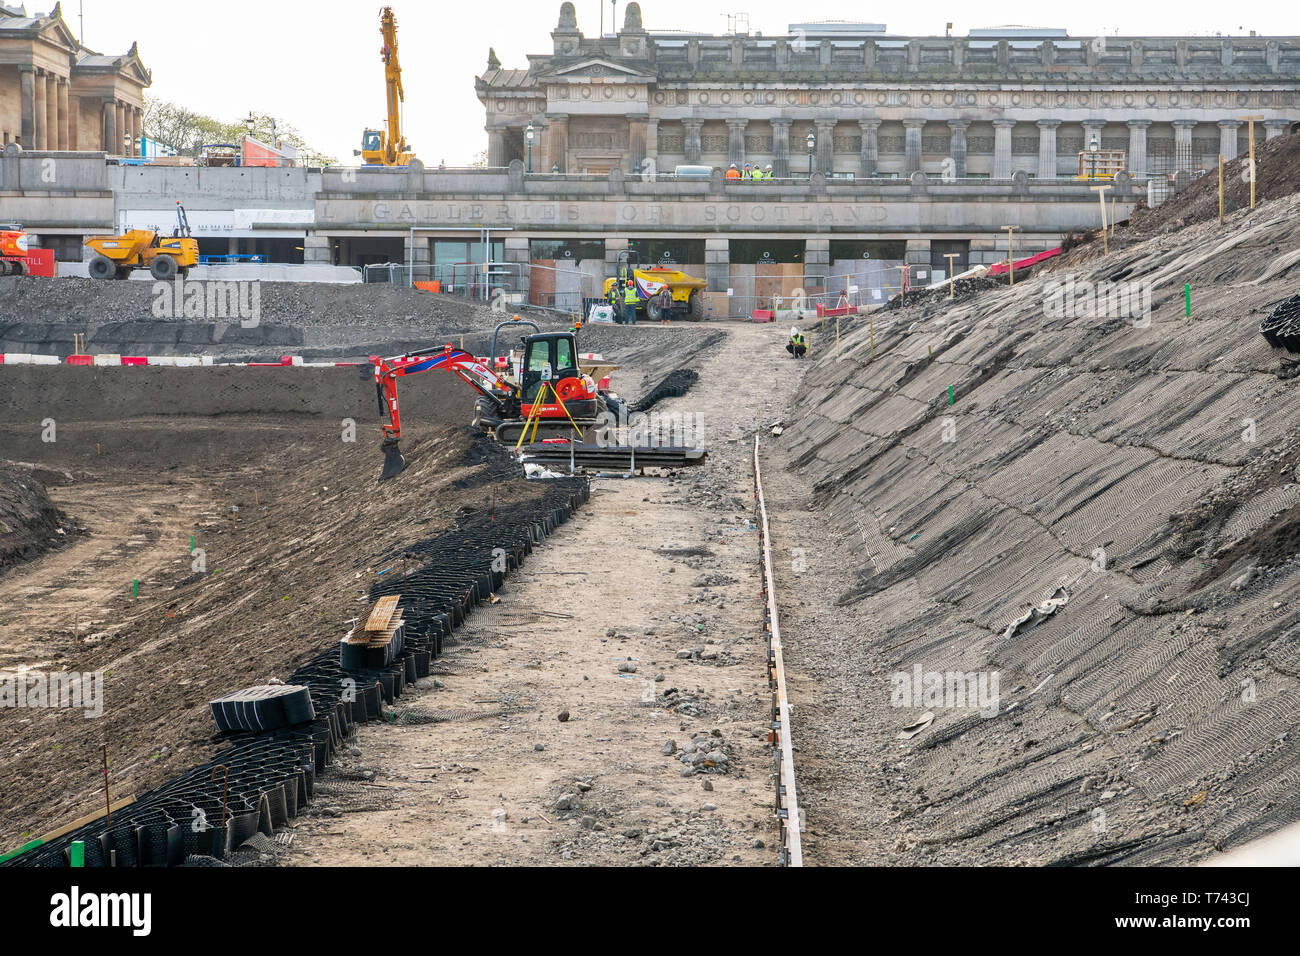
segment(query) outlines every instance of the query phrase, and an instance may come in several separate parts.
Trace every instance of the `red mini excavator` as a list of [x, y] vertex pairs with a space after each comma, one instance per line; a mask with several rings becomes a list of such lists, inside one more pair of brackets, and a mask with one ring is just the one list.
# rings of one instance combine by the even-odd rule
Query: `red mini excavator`
[[[594, 425], [601, 400], [594, 380], [579, 369], [576, 337], [573, 331], [542, 333], [534, 323], [507, 322], [493, 332], [490, 357], [485, 361], [449, 344], [387, 359], [371, 356], [382, 418], [386, 413], [390, 423], [383, 425], [385, 458], [381, 481], [399, 475], [407, 465], [400, 452], [401, 426], [396, 378], [428, 371], [443, 370], [456, 375], [480, 393], [474, 425], [491, 430], [500, 441], [512, 441], [533, 428], [549, 437], [561, 432], [579, 440], [583, 430]], [[523, 337], [518, 364], [496, 356], [497, 334], [503, 327], [529, 325], [538, 333]]]

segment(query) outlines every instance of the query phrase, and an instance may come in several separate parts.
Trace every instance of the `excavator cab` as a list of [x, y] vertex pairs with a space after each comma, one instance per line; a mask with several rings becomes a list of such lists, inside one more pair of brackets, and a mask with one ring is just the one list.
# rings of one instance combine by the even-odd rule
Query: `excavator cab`
[[525, 356], [521, 376], [522, 402], [526, 405], [533, 404], [544, 385], [554, 387], [566, 379], [578, 377], [580, 373], [578, 369], [575, 338], [571, 332], [533, 335], [525, 339]]

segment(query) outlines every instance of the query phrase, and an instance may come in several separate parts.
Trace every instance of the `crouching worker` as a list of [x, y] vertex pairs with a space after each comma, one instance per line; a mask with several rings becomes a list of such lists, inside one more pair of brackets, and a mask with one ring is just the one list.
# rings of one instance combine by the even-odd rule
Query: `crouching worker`
[[786, 346], [786, 350], [797, 359], [805, 357], [807, 350], [807, 345], [805, 336], [796, 328], [792, 328], [789, 339]]

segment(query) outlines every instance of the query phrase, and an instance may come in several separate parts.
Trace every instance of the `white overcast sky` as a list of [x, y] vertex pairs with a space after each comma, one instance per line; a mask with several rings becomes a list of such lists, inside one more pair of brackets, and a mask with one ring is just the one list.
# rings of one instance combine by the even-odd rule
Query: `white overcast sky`
[[[364, 126], [382, 127], [385, 113], [377, 3], [349, 0], [235, 0], [163, 5], [115, 0], [84, 0], [85, 44], [104, 53], [121, 53], [138, 40], [142, 59], [153, 72], [153, 94], [232, 122], [254, 108], [292, 121], [316, 147], [350, 163]], [[724, 33], [727, 13], [747, 12], [752, 33], [782, 34], [789, 23], [828, 19], [883, 22], [891, 32], [941, 36], [950, 20], [957, 36], [973, 28], [1012, 24], [1064, 28], [1077, 37], [1105, 34], [1142, 35], [1295, 34], [1294, 4], [1285, 0], [1239, 0], [1230, 4], [1205, 0], [1091, 0], [1085, 3], [971, 3], [863, 4], [835, 0], [755, 0], [713, 3], [696, 0], [645, 0], [641, 5], [646, 29], [681, 29]], [[527, 53], [549, 53], [561, 0], [470, 0], [463, 2], [395, 0], [405, 87], [407, 137], [426, 164], [464, 165], [486, 146], [484, 114], [474, 93], [473, 78], [485, 69], [488, 47], [494, 47], [505, 68], [525, 68]], [[587, 37], [599, 33], [601, 11], [610, 30], [610, 0], [575, 0], [579, 26]], [[64, 20], [77, 33], [79, 0], [64, 0]], [[50, 9], [53, 0], [27, 0], [27, 11]], [[626, 3], [620, 0], [617, 11], [620, 26]]]

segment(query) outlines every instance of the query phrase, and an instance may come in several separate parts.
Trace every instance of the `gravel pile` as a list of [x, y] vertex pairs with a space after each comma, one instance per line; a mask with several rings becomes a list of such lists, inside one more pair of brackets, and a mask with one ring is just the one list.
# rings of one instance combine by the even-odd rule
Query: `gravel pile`
[[[397, 328], [436, 328], [444, 330], [469, 331], [493, 327], [503, 317], [483, 304], [386, 284], [346, 284], [266, 282], [259, 284], [261, 324], [325, 329], [386, 330]], [[0, 279], [0, 315], [17, 321], [84, 323], [147, 321], [154, 320], [154, 282], [105, 282], [71, 277], [54, 281], [32, 277]]]

